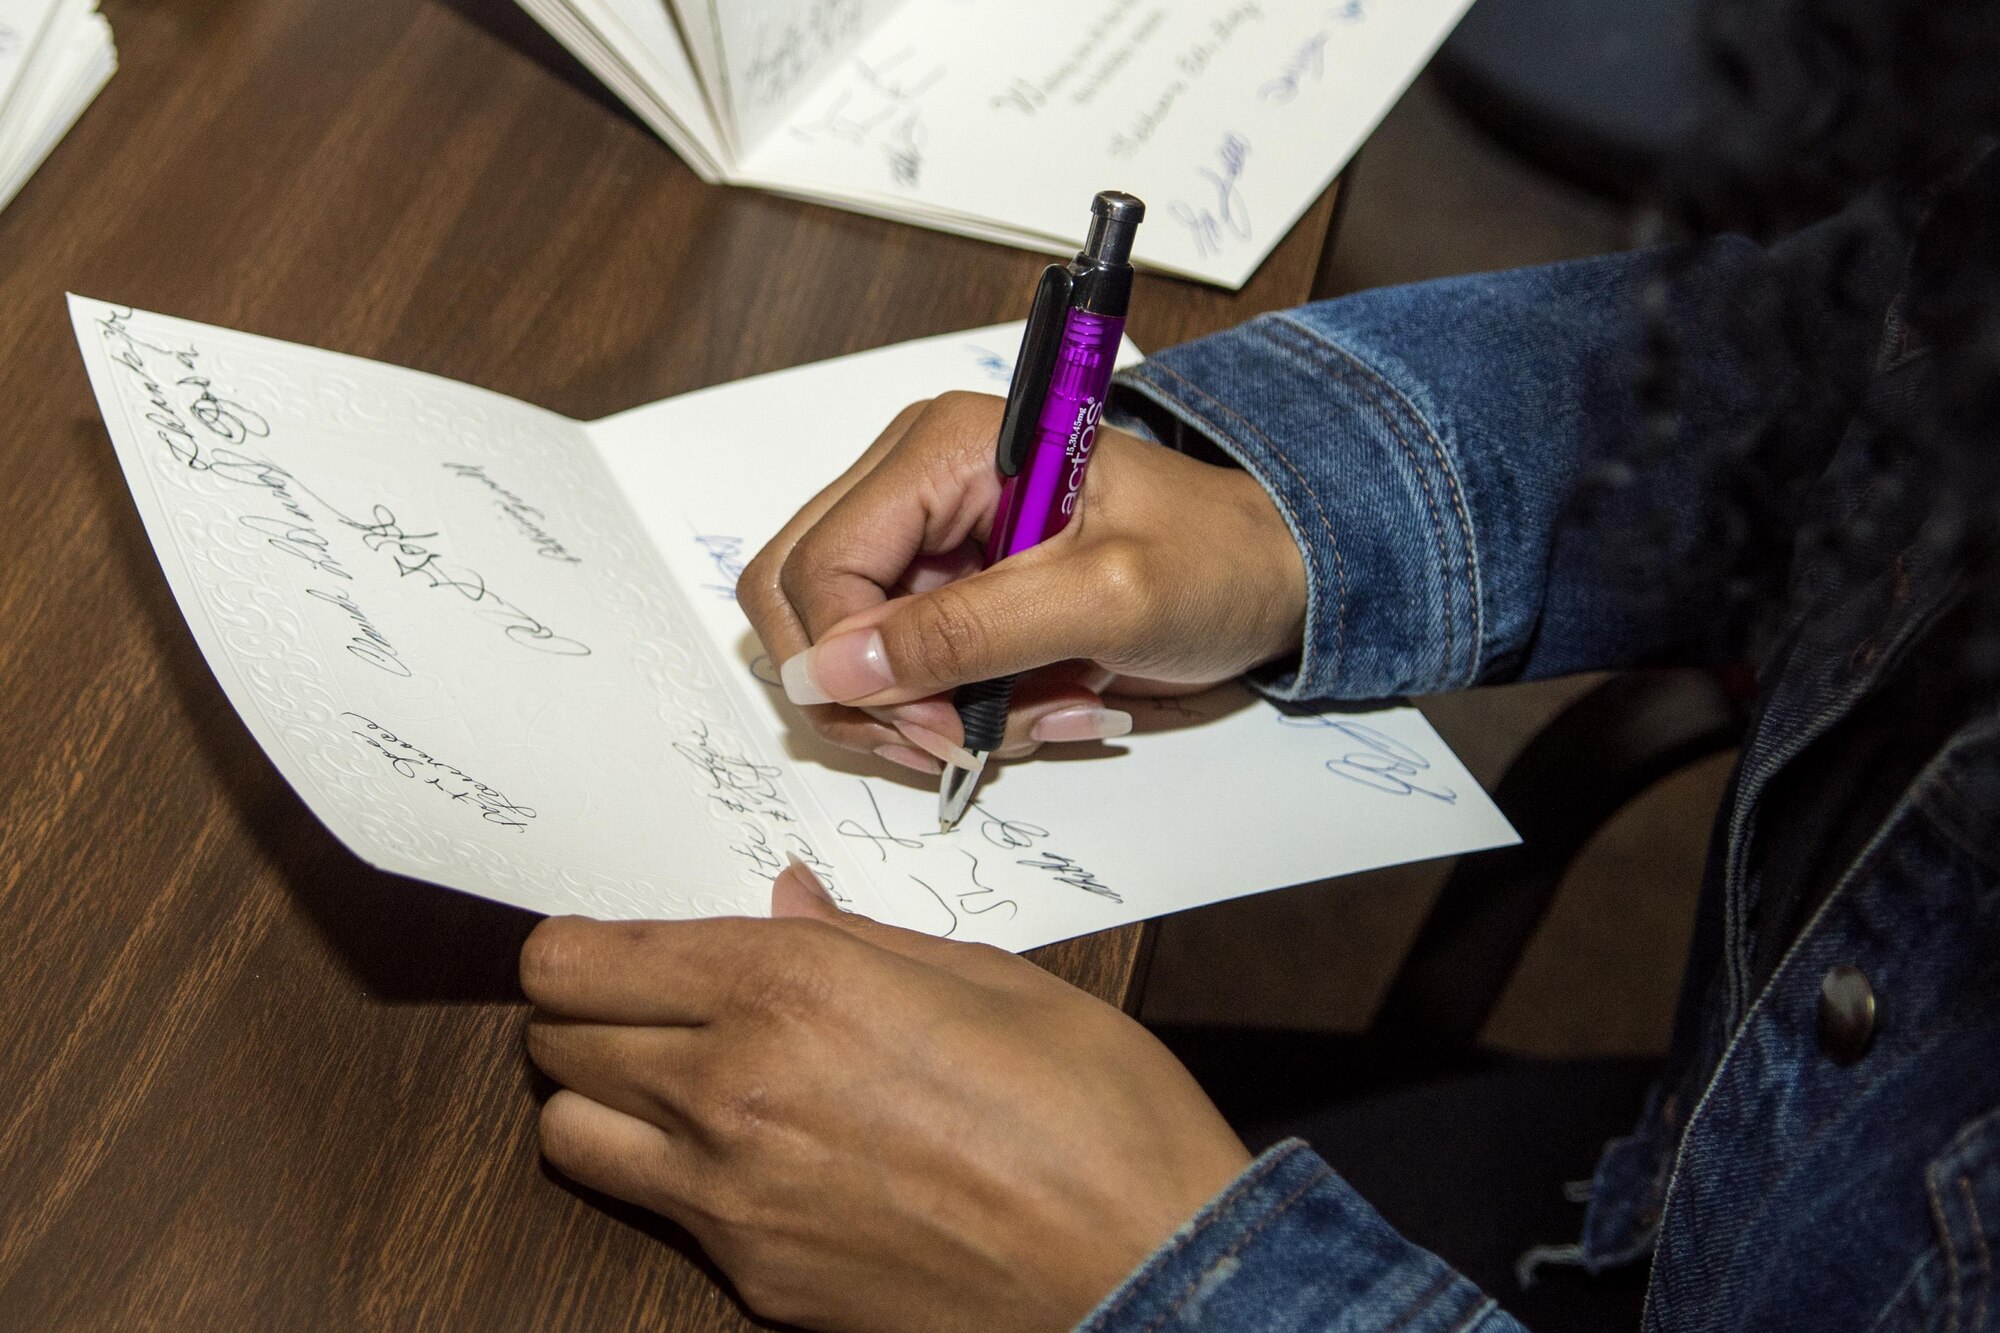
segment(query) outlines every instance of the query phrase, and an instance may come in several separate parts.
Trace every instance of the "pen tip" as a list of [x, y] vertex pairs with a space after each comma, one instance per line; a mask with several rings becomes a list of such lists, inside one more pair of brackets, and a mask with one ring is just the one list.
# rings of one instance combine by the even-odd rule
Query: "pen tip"
[[940, 833], [950, 833], [960, 821], [971, 802], [974, 791], [983, 772], [987, 757], [986, 753], [974, 752], [975, 766], [966, 769], [947, 765], [941, 780], [939, 794]]

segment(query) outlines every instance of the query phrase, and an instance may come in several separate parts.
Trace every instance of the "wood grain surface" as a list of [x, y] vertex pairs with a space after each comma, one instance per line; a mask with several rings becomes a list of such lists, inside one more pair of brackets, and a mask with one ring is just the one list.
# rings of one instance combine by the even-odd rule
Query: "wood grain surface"
[[[533, 917], [364, 868], [316, 823], [253, 744], [204, 666], [157, 568], [102, 429], [64, 313], [64, 290], [439, 372], [587, 418], [740, 376], [1022, 314], [1041, 257], [738, 190], [705, 187], [504, 0], [103, 0], [121, 46], [122, 72], [0, 221], [0, 1120], [0, 1330], [739, 1329], [746, 1317], [688, 1241], [663, 1223], [567, 1186], [538, 1163], [532, 1133], [537, 1090], [521, 1057], [514, 954]], [[1155, 348], [1306, 298], [1332, 209], [1318, 204], [1242, 294], [1143, 279], [1131, 329]], [[1044, 966], [1115, 1003], [1130, 998], [1145, 939], [1135, 927], [1041, 950]]]

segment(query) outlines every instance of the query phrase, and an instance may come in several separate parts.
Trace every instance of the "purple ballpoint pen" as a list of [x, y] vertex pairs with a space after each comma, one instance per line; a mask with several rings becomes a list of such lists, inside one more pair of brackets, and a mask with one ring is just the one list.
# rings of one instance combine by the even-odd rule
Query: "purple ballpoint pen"
[[[1127, 193], [1106, 192], [1096, 195], [1085, 247], [1068, 266], [1050, 265], [1040, 280], [1017, 360], [996, 451], [996, 467], [1005, 480], [984, 555], [987, 566], [1053, 537], [1067, 525], [1078, 504], [1121, 342], [1133, 280], [1129, 257], [1145, 204]], [[991, 753], [1003, 742], [1014, 676], [963, 686], [953, 696], [975, 764], [968, 769], [947, 765], [940, 789], [940, 827], [948, 833], [964, 816]]]

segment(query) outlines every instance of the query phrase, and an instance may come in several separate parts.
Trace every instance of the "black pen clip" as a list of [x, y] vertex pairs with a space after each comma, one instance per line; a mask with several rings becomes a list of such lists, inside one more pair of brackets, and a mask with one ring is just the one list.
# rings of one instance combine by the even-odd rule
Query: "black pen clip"
[[1074, 277], [1065, 266], [1052, 265], [1045, 269], [1038, 285], [1016, 362], [996, 452], [996, 466], [1002, 476], [1013, 477], [1025, 466], [1050, 385], [1074, 287]]

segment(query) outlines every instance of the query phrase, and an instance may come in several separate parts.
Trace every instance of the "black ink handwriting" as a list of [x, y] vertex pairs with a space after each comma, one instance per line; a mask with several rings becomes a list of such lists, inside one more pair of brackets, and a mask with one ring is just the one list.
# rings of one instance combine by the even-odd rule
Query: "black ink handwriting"
[[345, 711], [340, 715], [361, 725], [350, 732], [378, 753], [399, 776], [433, 788], [451, 801], [478, 809], [483, 821], [519, 831], [538, 815], [535, 810], [510, 801], [503, 793], [474, 778], [461, 769], [435, 757], [364, 715]]
[[390, 674], [405, 678], [411, 677], [412, 672], [391, 642], [346, 592], [309, 588], [306, 595], [332, 605], [344, 612], [357, 629], [345, 646], [347, 651], [359, 659]]
[[483, 464], [445, 463], [444, 467], [454, 475], [484, 485], [493, 493], [495, 506], [533, 545], [538, 556], [560, 563], [575, 565], [582, 563], [581, 558], [570, 552], [564, 544], [541, 526], [546, 520], [546, 514], [490, 476]]

